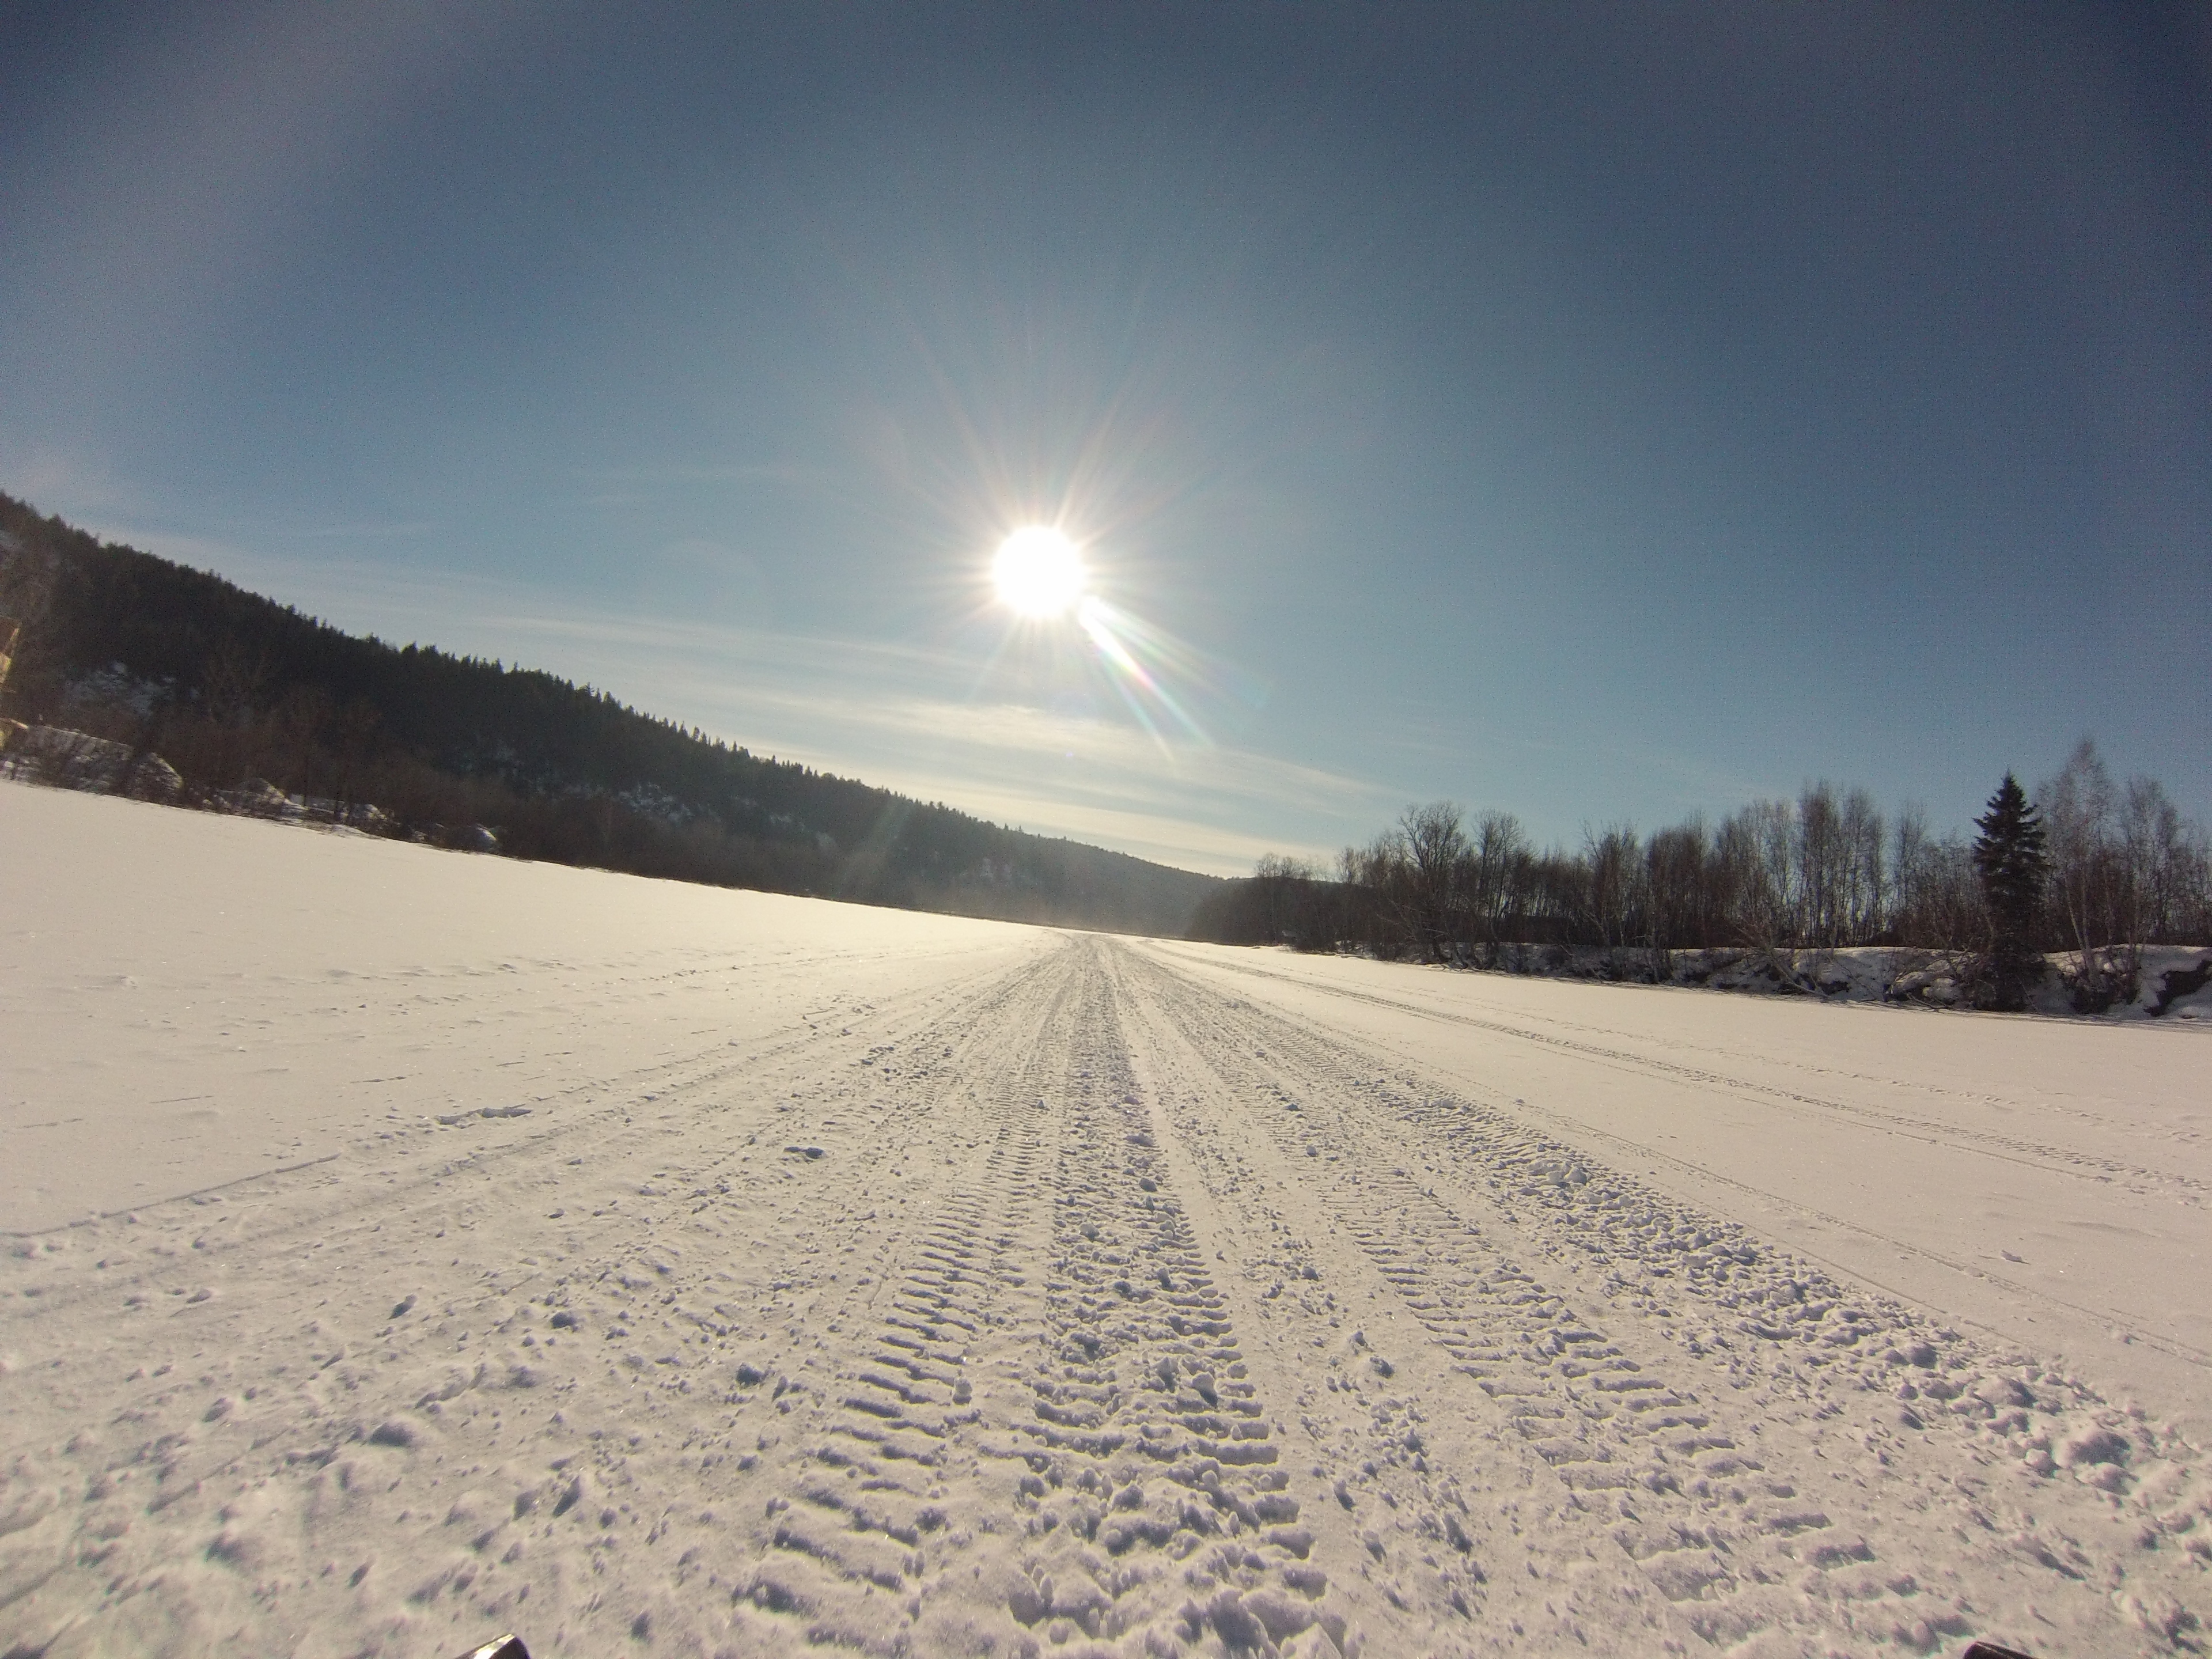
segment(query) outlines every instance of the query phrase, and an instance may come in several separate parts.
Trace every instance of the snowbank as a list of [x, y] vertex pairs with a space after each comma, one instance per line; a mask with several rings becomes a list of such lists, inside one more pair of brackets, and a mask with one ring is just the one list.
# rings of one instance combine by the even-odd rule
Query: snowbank
[[10, 777], [25, 775], [67, 788], [121, 794], [148, 800], [173, 800], [182, 793], [183, 781], [172, 766], [159, 755], [134, 751], [129, 745], [71, 729], [7, 722], [0, 729], [0, 768]]
[[[1638, 947], [1600, 948], [1508, 945], [1502, 947], [1497, 970], [1514, 975], [1613, 983], [1662, 984], [1759, 994], [1815, 997], [1825, 1000], [1951, 1008], [1972, 1006], [1972, 954], [1897, 947], [1852, 947], [1826, 951], [1731, 949], [1656, 952]], [[2141, 967], [2136, 997], [2087, 1017], [2112, 1020], [2170, 1017], [2191, 1021], [2212, 1018], [2212, 946], [2136, 946]], [[2054, 1016], [2075, 1015], [2074, 986], [2080, 969], [2076, 952], [2051, 955], [2047, 978], [2031, 1001], [2031, 1012]]]

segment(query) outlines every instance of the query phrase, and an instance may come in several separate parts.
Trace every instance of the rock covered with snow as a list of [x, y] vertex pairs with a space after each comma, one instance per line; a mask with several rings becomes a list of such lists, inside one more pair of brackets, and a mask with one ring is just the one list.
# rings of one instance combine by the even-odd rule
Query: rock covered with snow
[[143, 799], [173, 800], [181, 793], [184, 781], [161, 756], [70, 728], [16, 725], [0, 752], [0, 764], [12, 775], [30, 777], [64, 787], [127, 795]]

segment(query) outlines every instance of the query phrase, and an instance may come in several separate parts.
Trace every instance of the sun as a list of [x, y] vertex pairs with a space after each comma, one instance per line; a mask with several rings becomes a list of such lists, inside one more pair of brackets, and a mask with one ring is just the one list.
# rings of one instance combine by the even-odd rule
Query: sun
[[1034, 619], [1048, 619], [1063, 615], [1085, 596], [1085, 575], [1077, 547], [1065, 534], [1049, 526], [1032, 526], [1015, 531], [1001, 544], [993, 562], [992, 578], [1000, 600], [1019, 615]]

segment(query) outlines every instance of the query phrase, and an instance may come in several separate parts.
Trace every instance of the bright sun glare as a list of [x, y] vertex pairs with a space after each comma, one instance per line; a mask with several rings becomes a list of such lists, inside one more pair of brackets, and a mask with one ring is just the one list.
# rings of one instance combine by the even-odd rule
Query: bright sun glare
[[1000, 599], [1021, 616], [1041, 619], [1062, 616], [1084, 596], [1085, 574], [1079, 553], [1070, 538], [1054, 528], [1038, 526], [1017, 530], [1004, 541], [993, 561], [992, 577]]

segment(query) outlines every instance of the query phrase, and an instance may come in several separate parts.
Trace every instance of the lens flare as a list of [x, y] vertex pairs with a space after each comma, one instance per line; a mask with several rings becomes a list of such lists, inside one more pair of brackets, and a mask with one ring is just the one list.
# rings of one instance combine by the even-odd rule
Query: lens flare
[[1043, 525], [1019, 528], [1003, 541], [993, 562], [992, 578], [1000, 599], [1020, 616], [1040, 620], [1063, 616], [1084, 597], [1086, 576], [1076, 545], [1061, 532]]
[[1186, 737], [1205, 744], [1207, 736], [1167, 684], [1170, 676], [1195, 665], [1173, 641], [1097, 597], [1085, 599], [1076, 609], [1076, 621], [1095, 649], [1109, 678], [1138, 722], [1158, 742], [1166, 741], [1153, 711], [1163, 713]]

